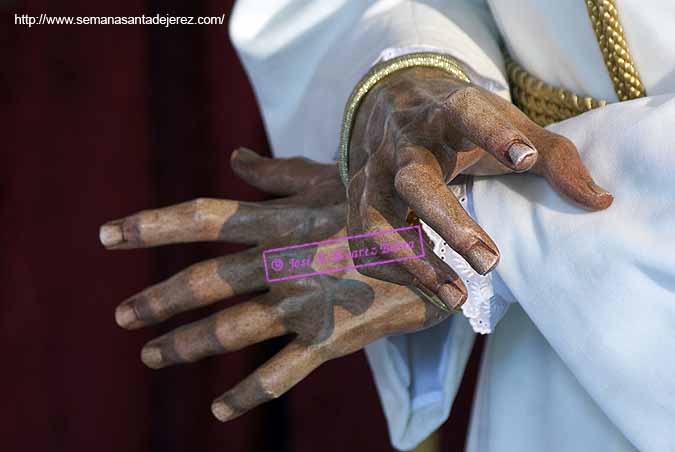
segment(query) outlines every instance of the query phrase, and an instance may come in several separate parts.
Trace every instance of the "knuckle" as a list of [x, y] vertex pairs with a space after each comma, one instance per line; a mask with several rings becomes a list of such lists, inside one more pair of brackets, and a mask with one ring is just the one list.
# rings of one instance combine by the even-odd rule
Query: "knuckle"
[[290, 166], [300, 166], [304, 165], [309, 166], [318, 166], [320, 165], [304, 156], [295, 156], [287, 159], [286, 161], [289, 165]]
[[446, 107], [458, 108], [459, 107], [465, 106], [474, 99], [480, 96], [480, 89], [475, 86], [471, 85], [465, 85], [460, 87], [453, 90], [446, 98], [444, 103]]
[[198, 210], [203, 209], [208, 205], [210, 201], [208, 198], [200, 197], [201, 198], [196, 198], [191, 201], [190, 202], [191, 206], [193, 210]]
[[411, 184], [414, 184], [419, 175], [427, 173], [427, 169], [424, 165], [417, 163], [408, 163], [403, 165], [396, 173], [394, 179], [394, 185], [397, 190], [401, 190]]
[[576, 148], [576, 147], [572, 141], [568, 138], [561, 135], [557, 135], [555, 138], [554, 143], [561, 147]]
[[[365, 212], [360, 215], [362, 218], [362, 233], [368, 234], [391, 229], [392, 227], [387, 219], [375, 207], [368, 205]], [[374, 243], [372, 237], [367, 237], [361, 240], [368, 243]], [[361, 241], [359, 240], [353, 239], [349, 241], [350, 246]]]
[[457, 90], [457, 92], [461, 93], [461, 95], [469, 97], [472, 97], [479, 96], [481, 92], [481, 89], [473, 85], [465, 85]]
[[458, 289], [459, 295], [458, 301], [460, 304], [464, 304], [464, 303], [468, 298], [469, 293], [465, 285], [466, 284], [458, 284], [454, 286]]
[[209, 212], [209, 208], [212, 204], [212, 200], [207, 198], [196, 198], [188, 203], [188, 215], [190, 219], [196, 222], [200, 222], [204, 220], [208, 217]]
[[374, 272], [372, 270], [370, 267], [360, 267], [356, 269], [358, 273], [364, 276], [369, 277], [373, 277]]
[[550, 141], [550, 147], [566, 151], [577, 151], [576, 146], [571, 140], [564, 136], [557, 134], [551, 134]]
[[264, 391], [263, 400], [268, 401], [270, 401], [278, 399], [284, 393], [281, 391], [279, 391], [268, 388], [269, 389], [264, 389]]
[[333, 336], [324, 341], [316, 344], [312, 344], [308, 349], [308, 353], [310, 353], [312, 362], [318, 365], [337, 358], [343, 355], [338, 344], [340, 340], [339, 335], [337, 337]]
[[366, 277], [375, 279], [379, 279], [380, 276], [381, 278], [381, 271], [376, 267], [378, 266], [368, 266], [364, 267], [359, 267], [356, 269], [359, 274]]

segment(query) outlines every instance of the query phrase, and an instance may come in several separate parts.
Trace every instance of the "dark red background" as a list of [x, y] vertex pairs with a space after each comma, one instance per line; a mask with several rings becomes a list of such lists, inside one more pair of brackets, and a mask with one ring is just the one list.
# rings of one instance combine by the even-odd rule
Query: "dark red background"
[[[246, 375], [279, 348], [275, 342], [181, 368], [153, 371], [142, 366], [138, 355], [143, 342], [189, 319], [189, 315], [145, 332], [125, 332], [113, 320], [114, 307], [126, 297], [194, 262], [235, 249], [227, 245], [194, 245], [125, 252], [107, 252], [98, 244], [98, 226], [104, 222], [149, 207], [167, 205], [203, 196], [259, 200], [263, 195], [238, 181], [227, 166], [230, 152], [240, 144], [269, 154], [261, 119], [247, 78], [229, 42], [225, 26], [33, 26], [14, 25], [14, 13], [95, 16], [119, 16], [166, 13], [182, 16], [218, 15], [229, 12], [233, 2], [224, 0], [158, 1], [30, 1], [14, 3], [2, 0], [0, 80], [2, 155], [0, 187], [2, 218], [2, 261], [0, 305], [0, 344], [2, 353], [0, 450], [110, 451], [391, 451], [376, 391], [363, 352], [324, 365], [288, 395], [230, 423], [220, 424], [210, 415], [210, 401]], [[477, 364], [475, 352], [466, 380], [442, 437], [444, 451], [462, 451]]]

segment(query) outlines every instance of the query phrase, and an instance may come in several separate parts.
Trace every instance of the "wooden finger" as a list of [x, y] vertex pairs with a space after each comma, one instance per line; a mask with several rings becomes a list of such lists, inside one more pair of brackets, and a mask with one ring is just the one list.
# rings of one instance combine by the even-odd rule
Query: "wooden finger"
[[100, 230], [100, 240], [107, 249], [122, 249], [141, 248], [176, 243], [218, 240], [224, 225], [236, 216], [241, 216], [242, 205], [237, 201], [200, 198], [191, 201], [159, 209], [145, 210], [124, 218], [112, 221], [103, 225]]
[[143, 347], [141, 354], [142, 361], [149, 367], [156, 369], [172, 365], [198, 361], [206, 357], [239, 350], [253, 344], [283, 335], [288, 331], [281, 319], [281, 313], [275, 306], [273, 294], [268, 293], [248, 301], [226, 309], [207, 318], [181, 327], [150, 342]]
[[485, 98], [485, 90], [474, 86], [468, 86], [455, 91], [445, 100], [444, 105], [450, 126], [457, 130], [466, 138], [494, 156], [501, 163], [515, 172], [527, 171], [536, 163], [538, 154], [534, 145], [525, 134], [512, 125], [508, 119], [498, 111], [492, 103]]
[[485, 274], [492, 270], [499, 262], [499, 252], [497, 247], [485, 231], [473, 221], [447, 186], [441, 169], [434, 155], [426, 149], [410, 145], [399, 150], [398, 159], [400, 167], [395, 178], [396, 189], [399, 194], [417, 214], [423, 220], [433, 229], [480, 274]]
[[212, 411], [216, 418], [223, 422], [231, 420], [264, 403], [279, 397], [301, 381], [323, 362], [321, 355], [315, 348], [305, 346], [295, 341], [288, 345], [262, 366], [233, 388], [212, 402]]
[[[407, 215], [407, 205], [398, 206], [394, 205], [393, 187], [372, 184], [366, 189], [364, 185], [365, 178], [361, 172], [349, 184], [349, 201], [352, 206], [348, 218], [348, 229], [351, 236], [359, 236], [367, 233], [369, 237], [359, 237], [350, 239], [349, 244], [352, 251], [374, 248], [381, 249], [391, 241], [418, 244], [415, 248], [403, 247], [388, 254], [387, 259], [397, 259], [397, 261], [385, 264], [378, 264], [379, 256], [374, 260], [367, 256], [360, 256], [354, 259], [355, 264], [369, 264], [358, 269], [361, 274], [397, 284], [416, 287], [439, 298], [450, 311], [462, 305], [467, 297], [467, 291], [461, 280], [450, 267], [435, 255], [429, 245], [420, 240], [418, 230], [411, 230], [395, 232], [391, 230], [409, 226], [404, 222]], [[424, 258], [410, 258], [416, 254], [421, 255], [420, 244], [424, 249]]]
[[323, 164], [301, 157], [296, 157], [285, 159], [278, 158], [274, 159], [261, 156], [250, 149], [240, 148], [232, 152], [231, 165], [236, 174], [249, 184], [268, 193], [285, 196], [299, 193], [310, 187], [319, 185], [328, 180], [339, 182], [338, 166], [334, 164]]
[[205, 306], [236, 295], [248, 293], [264, 289], [266, 284], [260, 249], [255, 248], [243, 252], [197, 263], [170, 278], [131, 297], [117, 307], [115, 317], [118, 324], [126, 329], [135, 329], [160, 322], [179, 313]]
[[340, 221], [344, 219], [344, 207], [340, 204], [321, 206], [290, 205], [282, 203], [272, 204], [239, 202], [235, 201], [200, 198], [192, 201], [160, 209], [142, 211], [131, 216], [104, 224], [100, 231], [100, 241], [109, 249], [126, 249], [152, 247], [169, 244], [208, 241], [224, 241], [232, 243], [257, 244], [269, 241], [271, 237], [293, 236], [307, 234], [317, 235], [328, 234], [339, 228]]

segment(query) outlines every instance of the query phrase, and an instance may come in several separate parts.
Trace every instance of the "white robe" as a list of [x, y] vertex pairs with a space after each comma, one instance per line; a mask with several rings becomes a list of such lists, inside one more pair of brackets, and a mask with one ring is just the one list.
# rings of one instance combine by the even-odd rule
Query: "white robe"
[[[675, 6], [672, 2], [616, 0], [626, 36], [648, 94], [655, 97], [609, 106], [551, 127], [574, 141], [600, 184], [616, 194], [615, 204], [605, 212], [587, 213], [568, 205], [539, 178], [521, 175], [476, 180], [472, 192], [475, 217], [500, 247], [503, 258], [495, 273], [495, 289], [505, 298], [515, 298], [520, 305], [512, 306], [487, 343], [472, 420], [468, 448], [471, 452], [518, 451], [675, 451], [675, 148], [675, 128], [670, 126], [675, 113], [675, 65]], [[300, 155], [331, 162], [337, 150], [342, 109], [353, 86], [384, 50], [433, 46], [458, 58], [496, 86], [506, 86], [498, 43], [501, 35], [514, 59], [543, 80], [585, 95], [616, 100], [582, 0], [491, 0], [489, 7], [480, 1], [330, 0], [238, 0], [231, 22], [231, 35], [253, 83], [275, 156]], [[465, 319], [457, 316], [437, 327], [419, 333], [383, 339], [368, 347], [368, 355], [388, 422], [392, 442], [397, 448], [410, 449], [446, 420], [475, 336]]]

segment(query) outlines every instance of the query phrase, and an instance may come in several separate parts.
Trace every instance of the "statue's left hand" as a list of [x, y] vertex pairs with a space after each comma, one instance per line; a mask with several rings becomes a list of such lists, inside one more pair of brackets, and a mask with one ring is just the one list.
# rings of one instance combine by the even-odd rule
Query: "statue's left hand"
[[[150, 368], [160, 368], [237, 350], [281, 335], [293, 335], [294, 339], [271, 359], [234, 387], [213, 402], [212, 411], [220, 421], [230, 420], [267, 401], [282, 395], [325, 361], [354, 352], [380, 337], [419, 330], [437, 323], [449, 315], [420, 298], [409, 288], [363, 276], [353, 269], [272, 283], [266, 281], [261, 252], [266, 249], [317, 241], [345, 235], [345, 192], [336, 165], [324, 165], [300, 158], [284, 160], [263, 158], [250, 151], [240, 150], [233, 154], [232, 165], [235, 172], [250, 184], [281, 197], [271, 201], [256, 203], [211, 199], [201, 199], [160, 209], [143, 211], [125, 218], [107, 223], [101, 227], [101, 241], [109, 249], [129, 249], [198, 241], [224, 241], [252, 245], [248, 250], [195, 264], [163, 282], [148, 288], [124, 301], [116, 310], [116, 322], [126, 329], [135, 329], [158, 323], [175, 315], [242, 294], [259, 293], [249, 300], [229, 307], [200, 321], [185, 325], [145, 344], [140, 357]], [[326, 246], [348, 248], [347, 241], [338, 241]]]

